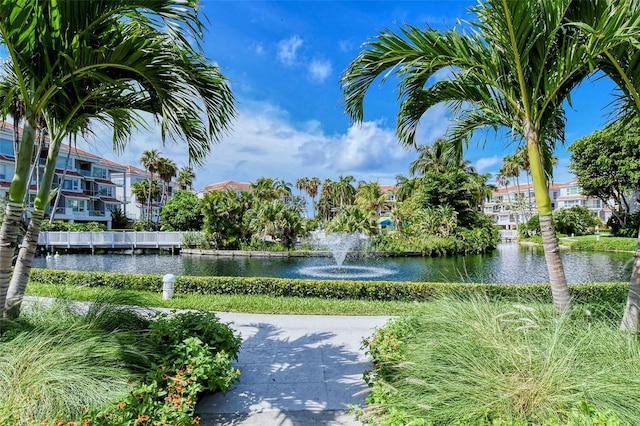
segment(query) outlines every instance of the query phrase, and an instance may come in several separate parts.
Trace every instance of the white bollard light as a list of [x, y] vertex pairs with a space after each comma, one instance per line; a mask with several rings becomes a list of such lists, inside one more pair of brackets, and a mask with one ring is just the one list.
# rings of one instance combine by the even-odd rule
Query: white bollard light
[[174, 286], [176, 277], [172, 274], [167, 274], [163, 276], [163, 289], [162, 296], [163, 300], [167, 300], [172, 298], [174, 294]]

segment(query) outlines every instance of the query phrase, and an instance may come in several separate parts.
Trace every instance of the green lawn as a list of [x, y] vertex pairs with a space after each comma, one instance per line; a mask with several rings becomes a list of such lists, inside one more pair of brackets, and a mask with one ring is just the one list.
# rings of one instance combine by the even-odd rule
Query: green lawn
[[27, 295], [70, 299], [81, 301], [91, 301], [106, 291], [117, 292], [127, 300], [131, 300], [133, 304], [139, 304], [150, 307], [159, 307], [177, 309], [191, 309], [224, 312], [234, 312], [280, 314], [354, 315], [397, 315], [409, 311], [418, 304], [414, 302], [344, 300], [313, 298], [287, 297], [274, 297], [254, 295], [214, 295], [176, 294], [171, 300], [162, 300], [161, 294], [147, 291], [112, 289], [66, 285], [55, 285], [36, 282], [30, 282], [27, 288]]

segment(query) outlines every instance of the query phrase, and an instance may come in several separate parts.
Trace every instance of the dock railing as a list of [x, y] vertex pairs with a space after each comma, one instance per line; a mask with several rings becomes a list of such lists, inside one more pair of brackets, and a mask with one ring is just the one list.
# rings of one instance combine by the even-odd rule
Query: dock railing
[[154, 231], [149, 232], [141, 231], [110, 231], [92, 232], [88, 231], [84, 232], [68, 231], [42, 231], [38, 237], [38, 244], [47, 248], [52, 247], [73, 249], [74, 248], [129, 248], [133, 249], [138, 248], [181, 248], [183, 241], [183, 232], [176, 232]]

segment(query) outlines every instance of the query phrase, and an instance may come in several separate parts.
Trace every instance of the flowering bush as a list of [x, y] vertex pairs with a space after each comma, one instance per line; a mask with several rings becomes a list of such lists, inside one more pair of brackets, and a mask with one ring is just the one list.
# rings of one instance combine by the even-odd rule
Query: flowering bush
[[235, 335], [228, 325], [220, 323], [215, 314], [192, 312], [172, 315], [158, 313], [157, 320], [152, 323], [149, 338], [158, 347], [158, 355], [154, 362], [157, 367], [136, 381], [130, 379], [131, 389], [126, 398], [109, 407], [85, 412], [80, 421], [66, 422], [58, 419], [54, 420], [54, 426], [96, 425], [107, 426], [140, 425], [158, 425], [171, 426], [194, 424], [199, 424], [199, 417], [193, 417], [198, 396], [206, 391], [218, 391], [225, 392], [239, 379], [240, 371], [232, 366], [232, 359], [237, 359], [241, 338]]

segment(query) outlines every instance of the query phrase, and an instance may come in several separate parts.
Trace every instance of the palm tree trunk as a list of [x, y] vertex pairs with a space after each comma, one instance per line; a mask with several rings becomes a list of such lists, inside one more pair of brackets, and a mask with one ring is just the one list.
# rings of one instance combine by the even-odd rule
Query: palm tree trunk
[[640, 320], [640, 233], [639, 231], [637, 248], [635, 255], [635, 260], [630, 282], [630, 286], [626, 305], [622, 321], [620, 327], [621, 331], [626, 331], [634, 333], [638, 333]]
[[11, 268], [20, 226], [20, 220], [23, 210], [23, 199], [28, 187], [27, 177], [28, 178], [35, 139], [35, 122], [32, 116], [26, 115], [21, 141], [17, 158], [15, 171], [9, 191], [9, 199], [6, 206], [4, 217], [0, 231], [0, 317], [3, 316], [7, 293], [11, 278]]
[[0, 317], [2, 317], [7, 293], [11, 278], [11, 269], [18, 237], [18, 232], [20, 225], [20, 220], [23, 210], [23, 203], [7, 202], [4, 218], [0, 230]]
[[21, 245], [14, 270], [6, 297], [5, 307], [4, 315], [10, 318], [16, 318], [20, 315], [20, 310], [33, 261], [37, 247], [38, 237], [41, 226], [44, 216], [44, 210], [34, 210]]
[[21, 245], [12, 279], [11, 279], [6, 299], [2, 301], [2, 305], [5, 315], [15, 317], [19, 315], [22, 301], [28, 281], [33, 259], [37, 248], [38, 237], [43, 219], [45, 210], [50, 200], [49, 199], [58, 156], [61, 144], [60, 138], [52, 138], [42, 179], [42, 182], [34, 203], [34, 209], [25, 236]]
[[540, 154], [537, 133], [530, 130], [527, 134], [527, 144], [534, 187], [534, 194], [538, 208], [541, 233], [554, 306], [558, 314], [563, 314], [571, 311], [571, 303], [569, 290], [565, 275], [560, 252], [559, 244], [552, 215], [551, 201], [547, 185], [547, 181]]

